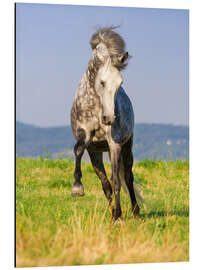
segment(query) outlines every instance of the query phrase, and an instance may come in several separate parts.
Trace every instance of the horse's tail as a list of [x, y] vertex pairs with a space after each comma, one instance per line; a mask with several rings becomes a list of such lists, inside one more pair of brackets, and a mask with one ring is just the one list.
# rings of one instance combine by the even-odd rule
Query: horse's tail
[[[143, 204], [144, 202], [144, 201], [139, 191], [140, 188], [143, 187], [143, 186], [139, 180], [135, 178], [134, 179], [133, 185], [136, 199], [139, 206]], [[130, 197], [128, 189], [126, 185], [125, 179], [124, 168], [123, 160], [121, 157], [120, 169], [119, 174], [122, 187], [126, 194], [127, 192]]]

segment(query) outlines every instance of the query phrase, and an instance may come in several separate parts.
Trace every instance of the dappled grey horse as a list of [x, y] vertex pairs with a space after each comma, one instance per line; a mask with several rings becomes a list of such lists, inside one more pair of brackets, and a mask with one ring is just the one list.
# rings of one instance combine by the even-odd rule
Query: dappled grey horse
[[[110, 204], [115, 198], [115, 204], [112, 209], [112, 216], [115, 221], [121, 217], [120, 195], [121, 183], [128, 190], [132, 205], [132, 211], [135, 216], [139, 215], [138, 192], [133, 184], [134, 179], [132, 171], [133, 161], [132, 145], [133, 143], [134, 117], [133, 109], [130, 101], [124, 90], [121, 86], [122, 82], [122, 77], [120, 72], [127, 64], [128, 54], [125, 50], [125, 43], [121, 36], [115, 32], [113, 27], [99, 28], [93, 35], [90, 41], [92, 49], [92, 56], [88, 64], [87, 70], [82, 77], [75, 95], [75, 99], [71, 111], [71, 124], [74, 135], [77, 141], [74, 148], [75, 158], [76, 162], [74, 175], [75, 181], [73, 185], [71, 195], [74, 196], [84, 196], [84, 188], [81, 179], [82, 175], [81, 170], [81, 159], [85, 149], [87, 149], [94, 169], [98, 177], [100, 178], [105, 195]], [[102, 158], [103, 152], [109, 152], [110, 159], [112, 166], [112, 171], [111, 184], [107, 178]]]

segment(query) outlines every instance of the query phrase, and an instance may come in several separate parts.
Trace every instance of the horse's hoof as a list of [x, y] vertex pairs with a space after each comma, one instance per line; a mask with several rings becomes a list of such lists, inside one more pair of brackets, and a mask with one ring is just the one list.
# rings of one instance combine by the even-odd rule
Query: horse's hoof
[[117, 224], [121, 225], [124, 224], [124, 220], [123, 222], [122, 218], [118, 217], [120, 218], [116, 219], [114, 223]]
[[140, 216], [140, 209], [138, 205], [133, 209], [133, 214], [134, 218], [139, 218]]
[[73, 197], [77, 197], [84, 196], [85, 195], [84, 190], [84, 189], [83, 185], [76, 185], [72, 187], [71, 196]]
[[141, 220], [142, 219], [140, 215], [141, 214], [134, 214], [133, 217], [134, 219]]

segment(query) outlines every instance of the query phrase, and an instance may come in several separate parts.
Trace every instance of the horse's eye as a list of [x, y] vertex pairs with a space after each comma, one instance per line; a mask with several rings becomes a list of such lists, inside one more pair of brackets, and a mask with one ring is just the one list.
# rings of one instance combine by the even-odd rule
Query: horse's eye
[[103, 88], [105, 86], [105, 82], [103, 81], [100, 82], [102, 86]]

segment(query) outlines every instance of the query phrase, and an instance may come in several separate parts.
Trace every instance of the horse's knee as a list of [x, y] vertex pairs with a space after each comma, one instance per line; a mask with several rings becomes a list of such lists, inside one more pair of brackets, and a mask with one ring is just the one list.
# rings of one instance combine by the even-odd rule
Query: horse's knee
[[86, 138], [86, 134], [84, 129], [82, 128], [78, 128], [76, 132], [76, 136], [78, 141], [85, 141]]
[[103, 189], [105, 190], [109, 190], [112, 195], [112, 188], [110, 182], [109, 183], [108, 179], [104, 179], [102, 182]]
[[85, 143], [80, 141], [76, 143], [74, 147], [74, 153], [76, 157], [79, 157], [84, 153]]
[[118, 195], [120, 194], [121, 184], [120, 180], [117, 180], [115, 183], [115, 194], [119, 194]]

